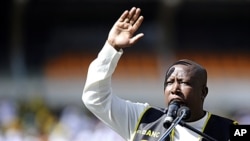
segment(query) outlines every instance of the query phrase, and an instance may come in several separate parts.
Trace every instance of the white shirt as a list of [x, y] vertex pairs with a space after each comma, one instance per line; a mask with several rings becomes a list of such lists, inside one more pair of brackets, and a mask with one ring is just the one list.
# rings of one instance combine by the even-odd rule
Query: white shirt
[[112, 94], [111, 77], [123, 52], [122, 50], [118, 51], [111, 47], [107, 42], [99, 53], [96, 59], [90, 64], [85, 85], [83, 91], [82, 99], [86, 107], [96, 116], [103, 122], [110, 127], [125, 139], [129, 141], [132, 140], [135, 128], [140, 116], [149, 106], [147, 103], [133, 103], [127, 100], [124, 100]]
[[[186, 141], [184, 140], [191, 141], [201, 141], [201, 136], [193, 131], [185, 127], [182, 127], [182, 126], [178, 124], [174, 129], [174, 141]], [[201, 119], [197, 121], [193, 122], [188, 122], [187, 124], [192, 127], [198, 130], [199, 131], [203, 131], [204, 128], [207, 122], [208, 118], [208, 111], [205, 116]]]

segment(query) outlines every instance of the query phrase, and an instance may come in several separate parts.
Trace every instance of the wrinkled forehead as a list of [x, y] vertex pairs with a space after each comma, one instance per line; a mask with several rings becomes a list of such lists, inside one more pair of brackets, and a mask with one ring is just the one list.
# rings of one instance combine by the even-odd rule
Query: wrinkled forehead
[[166, 77], [165, 77], [166, 79], [169, 78], [170, 75], [174, 72], [178, 70], [178, 71], [182, 71], [184, 72], [185, 70], [185, 74], [187, 74], [191, 75], [195, 72], [196, 72], [197, 69], [199, 65], [198, 66], [195, 62], [188, 60], [184, 59], [186, 60], [180, 60], [172, 64], [168, 69], [166, 73]]
[[194, 68], [190, 65], [176, 64], [172, 66], [168, 69], [168, 70], [166, 74], [166, 79], [170, 77], [172, 75], [182, 77], [192, 77], [194, 72]]

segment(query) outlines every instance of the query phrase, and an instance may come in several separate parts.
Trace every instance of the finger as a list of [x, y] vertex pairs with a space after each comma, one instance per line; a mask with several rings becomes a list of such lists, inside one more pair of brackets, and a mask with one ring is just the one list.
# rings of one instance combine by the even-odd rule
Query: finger
[[131, 19], [130, 20], [130, 24], [132, 24], [133, 25], [140, 15], [141, 11], [141, 9], [139, 8], [137, 8], [132, 15]]
[[125, 18], [124, 22], [127, 23], [129, 23], [130, 19], [129, 18]]
[[132, 29], [133, 33], [136, 32], [141, 25], [144, 19], [143, 15], [142, 17], [141, 15], [132, 26]]
[[124, 21], [124, 22], [129, 23], [130, 23], [130, 21], [133, 16], [136, 12], [137, 8], [133, 7], [129, 10], [129, 12], [127, 16]]
[[118, 20], [118, 21], [122, 22], [125, 21], [125, 20], [129, 14], [129, 11], [127, 10], [125, 10]]
[[142, 33], [140, 33], [138, 34], [132, 38], [130, 40], [130, 44], [135, 44], [138, 40], [139, 42], [139, 38], [140, 39], [145, 35]]
[[129, 13], [128, 17], [130, 21], [131, 19], [136, 12], [137, 10], [138, 9], [134, 7], [133, 6], [129, 12]]

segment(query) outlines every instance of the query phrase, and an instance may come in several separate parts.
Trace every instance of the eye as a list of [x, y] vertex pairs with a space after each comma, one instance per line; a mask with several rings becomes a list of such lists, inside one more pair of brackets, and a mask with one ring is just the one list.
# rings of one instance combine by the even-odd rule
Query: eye
[[172, 81], [167, 81], [166, 80], [165, 85], [170, 85], [174, 82]]
[[186, 85], [190, 85], [190, 83], [185, 81], [181, 81], [180, 83]]

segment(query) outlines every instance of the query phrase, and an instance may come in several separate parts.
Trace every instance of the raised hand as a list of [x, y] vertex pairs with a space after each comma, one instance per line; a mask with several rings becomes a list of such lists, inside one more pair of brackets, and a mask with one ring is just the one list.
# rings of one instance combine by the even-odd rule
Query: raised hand
[[145, 35], [142, 33], [141, 33], [134, 35], [140, 26], [143, 20], [143, 16], [140, 15], [142, 9], [133, 7], [131, 10], [127, 11], [129, 10], [124, 11], [123, 13], [113, 26], [109, 33], [107, 41], [111, 45], [115, 48], [118, 49], [132, 46], [134, 44], [141, 38]]

